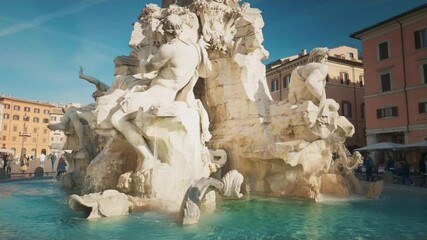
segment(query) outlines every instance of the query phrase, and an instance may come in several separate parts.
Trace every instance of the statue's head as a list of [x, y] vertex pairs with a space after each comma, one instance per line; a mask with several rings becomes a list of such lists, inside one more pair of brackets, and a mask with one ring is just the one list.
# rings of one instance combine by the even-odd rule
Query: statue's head
[[163, 23], [163, 27], [162, 28], [166, 35], [171, 35], [175, 37], [177, 37], [182, 31], [182, 22], [181, 18], [177, 15], [176, 14], [172, 14], [168, 16], [165, 19]]
[[154, 17], [152, 16], [157, 14], [156, 13], [161, 11], [161, 8], [156, 4], [147, 4], [143, 10], [138, 18], [140, 20], [144, 19], [145, 18]]
[[328, 56], [329, 50], [329, 49], [325, 47], [323, 48], [315, 48], [311, 51], [309, 55], [308, 62], [320, 62], [324, 59], [326, 60]]

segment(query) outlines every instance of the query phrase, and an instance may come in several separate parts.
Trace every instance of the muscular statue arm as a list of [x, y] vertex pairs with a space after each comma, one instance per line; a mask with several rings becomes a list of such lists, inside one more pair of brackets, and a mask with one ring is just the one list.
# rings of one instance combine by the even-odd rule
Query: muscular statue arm
[[315, 69], [310, 72], [306, 79], [305, 84], [308, 90], [312, 93], [315, 98], [319, 100], [320, 104], [322, 104], [326, 98], [325, 87], [325, 79], [327, 75], [327, 68], [326, 66], [322, 66]]
[[170, 47], [170, 46], [165, 45], [161, 47], [160, 48], [153, 57], [148, 63], [141, 62], [141, 71], [144, 73], [148, 73], [153, 71], [157, 71], [165, 65], [169, 61], [171, 52], [175, 52]]
[[83, 74], [83, 69], [80, 65], [79, 78], [88, 81], [90, 83], [95, 85], [97, 89], [98, 90], [103, 92], [107, 91], [110, 87], [108, 85], [93, 77]]

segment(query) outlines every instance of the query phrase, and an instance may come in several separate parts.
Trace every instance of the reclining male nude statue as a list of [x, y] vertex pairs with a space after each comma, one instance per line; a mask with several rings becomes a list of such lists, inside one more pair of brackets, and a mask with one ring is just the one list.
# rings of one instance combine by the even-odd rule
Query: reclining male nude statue
[[139, 110], [145, 112], [149, 111], [152, 106], [169, 105], [176, 100], [180, 100], [189, 103], [195, 98], [192, 94], [192, 88], [197, 80], [200, 73], [204, 68], [209, 68], [209, 62], [206, 51], [203, 47], [196, 44], [180, 38], [183, 24], [181, 18], [177, 15], [172, 14], [165, 19], [163, 23], [163, 28], [167, 42], [160, 47], [153, 57], [147, 62], [141, 61], [141, 73], [156, 71], [158, 72], [157, 76], [152, 80], [149, 87], [139, 85], [129, 89], [117, 106], [110, 112], [109, 117], [114, 128], [121, 133], [136, 151], [142, 161], [143, 162], [139, 162], [136, 170], [142, 172], [153, 167], [153, 164], [157, 161], [148, 146], [144, 138], [144, 133], [141, 134], [139, 129], [132, 121]]

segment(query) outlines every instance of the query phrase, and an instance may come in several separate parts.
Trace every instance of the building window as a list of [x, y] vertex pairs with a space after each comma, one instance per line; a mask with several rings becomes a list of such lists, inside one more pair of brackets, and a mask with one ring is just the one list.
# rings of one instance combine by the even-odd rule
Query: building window
[[33, 120], [33, 122], [38, 123], [40, 121], [38, 117], [34, 117]]
[[391, 74], [389, 73], [384, 73], [386, 74], [382, 74], [380, 75], [381, 87], [381, 92], [384, 92], [391, 91]]
[[6, 141], [7, 137], [6, 139], [6, 136], [3, 135], [2, 140], [5, 141]]
[[5, 119], [9, 119], [10, 115], [6, 113], [5, 113], [3, 117]]
[[10, 109], [10, 104], [4, 104], [4, 108], [6, 109]]
[[45, 109], [44, 111], [43, 109], [43, 114], [49, 114], [49, 110]]
[[44, 118], [43, 121], [43, 123], [49, 123], [49, 119]]
[[29, 121], [30, 119], [30, 117], [28, 116], [24, 116], [23, 119], [23, 121]]
[[361, 119], [364, 119], [365, 117], [365, 103], [362, 103], [361, 106]]
[[349, 54], [350, 58], [350, 59], [354, 59], [354, 54], [350, 52]]
[[20, 119], [19, 115], [13, 115], [13, 118], [11, 119], [15, 120], [19, 120]]
[[47, 142], [46, 138], [43, 138], [43, 143], [46, 143]]
[[284, 88], [288, 88], [289, 87], [290, 79], [290, 75], [288, 75], [284, 77], [283, 80], [283, 86]]
[[427, 84], [427, 63], [423, 63], [421, 66], [421, 75], [422, 73], [421, 78], [422, 78], [421, 80], [422, 84]]
[[427, 102], [420, 102], [419, 105], [419, 113], [427, 113]]
[[342, 101], [341, 108], [342, 114], [341, 112], [342, 116], [349, 117], [349, 118], [352, 117], [351, 107], [351, 103], [348, 101]]
[[383, 42], [378, 44], [378, 48], [379, 60], [381, 60], [389, 58], [388, 42]]
[[40, 113], [40, 109], [36, 108], [34, 108], [34, 113]]
[[30, 112], [30, 108], [28, 107], [24, 107], [24, 111], [26, 112]]
[[33, 133], [37, 133], [38, 131], [37, 127], [36, 129], [35, 127], [33, 130]]
[[13, 136], [12, 139], [12, 141], [16, 142], [17, 141], [16, 136]]
[[278, 85], [278, 80], [276, 79], [272, 81], [271, 84], [271, 92], [274, 92], [279, 90]]
[[377, 117], [378, 119], [382, 118], [391, 117], [397, 117], [398, 115], [398, 108], [396, 107], [387, 107], [385, 108], [381, 108], [377, 109]]
[[47, 133], [47, 129], [44, 129], [43, 132], [45, 135]]
[[13, 126], [13, 132], [17, 132], [17, 126]]
[[426, 48], [427, 46], [427, 28], [424, 28], [424, 29], [417, 31], [414, 32], [415, 48], [415, 49]]
[[359, 84], [362, 88], [364, 84], [364, 76], [365, 75], [361, 74], [359, 76]]
[[350, 80], [349, 79], [349, 74], [346, 72], [340, 72], [340, 78], [341, 84], [344, 84], [349, 85]]
[[57, 120], [56, 116], [52, 116], [51, 119], [51, 121], [56, 121]]
[[51, 137], [51, 142], [54, 142], [54, 137]]
[[3, 131], [6, 131], [7, 129], [7, 125], [4, 125], [3, 127]]
[[17, 111], [20, 111], [20, 106], [16, 105], [15, 104], [13, 109]]

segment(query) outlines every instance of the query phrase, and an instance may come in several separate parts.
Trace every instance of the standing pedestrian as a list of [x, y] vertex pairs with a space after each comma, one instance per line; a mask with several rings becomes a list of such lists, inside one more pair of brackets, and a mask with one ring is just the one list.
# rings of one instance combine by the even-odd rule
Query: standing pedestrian
[[40, 160], [40, 167], [44, 168], [44, 164], [46, 157], [46, 149], [42, 149], [41, 151]]
[[8, 163], [6, 169], [6, 173], [11, 173], [11, 164], [13, 160], [13, 157], [11, 153], [9, 153], [7, 157]]
[[374, 181], [373, 171], [374, 167], [374, 163], [371, 157], [369, 155], [366, 159], [365, 163], [366, 175], [366, 181]]
[[21, 156], [20, 165], [20, 169], [21, 173], [25, 173], [28, 169], [29, 162], [28, 161], [28, 157], [27, 159], [26, 154], [24, 154]]
[[3, 165], [3, 169], [6, 170], [6, 168], [8, 161], [8, 154], [6, 153], [2, 153]]
[[414, 183], [410, 177], [410, 167], [406, 159], [403, 159], [401, 162], [400, 167], [401, 165], [402, 182], [403, 185], [405, 185], [405, 180], [408, 180], [413, 187]]
[[51, 162], [51, 169], [53, 173], [54, 170], [54, 165], [57, 159], [56, 155], [54, 154], [56, 153], [51, 153], [49, 157], [49, 158]]
[[66, 164], [65, 160], [63, 156], [61, 156], [58, 162], [57, 169], [57, 176], [60, 176], [67, 172], [66, 170], [67, 162]]

